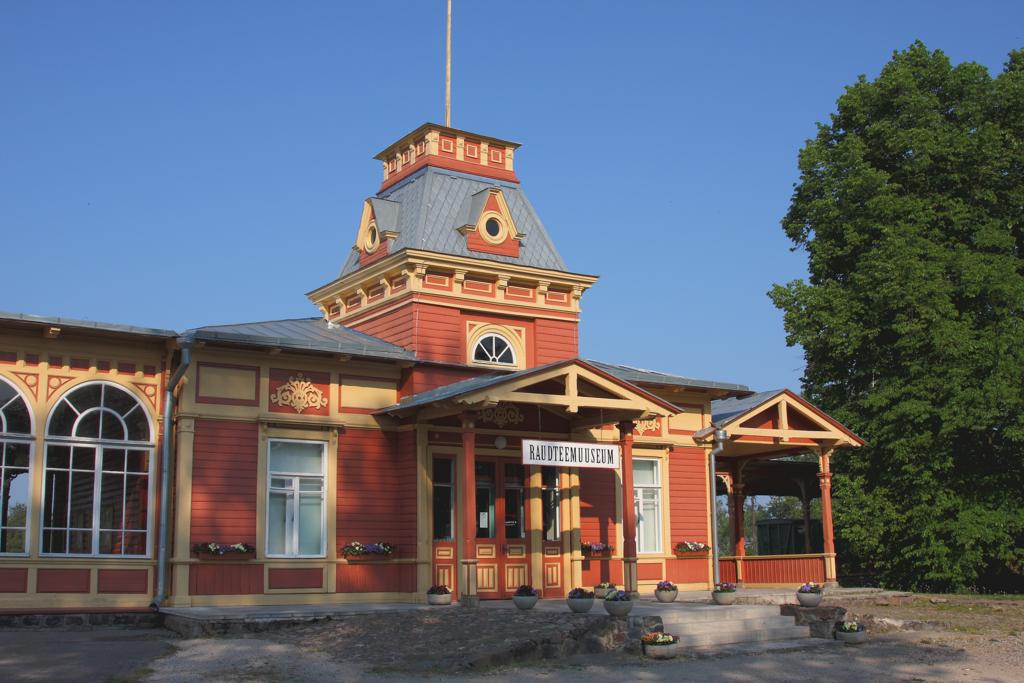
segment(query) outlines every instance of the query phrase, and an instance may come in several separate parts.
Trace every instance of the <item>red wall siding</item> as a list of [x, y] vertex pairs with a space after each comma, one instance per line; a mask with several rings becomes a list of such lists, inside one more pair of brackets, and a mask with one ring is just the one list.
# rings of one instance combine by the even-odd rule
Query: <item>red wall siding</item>
[[535, 359], [536, 365], [541, 365], [551, 362], [578, 357], [578, 324], [574, 322], [543, 319], [537, 319], [535, 325], [535, 342], [536, 348]]
[[336, 577], [336, 591], [340, 593], [371, 592], [416, 592], [416, 564], [406, 564], [370, 563], [363, 564], [355, 563], [344, 565], [338, 565]]
[[466, 363], [465, 334], [465, 327], [459, 311], [453, 308], [420, 303], [412, 305], [414, 349], [420, 359], [454, 363]]
[[147, 581], [149, 572], [145, 570], [129, 570], [99, 569], [98, 574], [98, 593], [148, 593]]
[[37, 593], [90, 593], [90, 569], [39, 569], [37, 575]]
[[719, 565], [720, 581], [723, 582], [735, 583], [737, 579], [736, 565], [735, 561], [727, 560], [720, 560]]
[[396, 557], [416, 557], [416, 457], [414, 432], [390, 433], [368, 429], [349, 429], [339, 437], [338, 474], [337, 542], [339, 547], [356, 540], [362, 543], [385, 542], [398, 546]]
[[474, 368], [458, 368], [431, 366], [415, 366], [406, 373], [399, 388], [399, 398], [444, 386], [488, 372], [490, 369]]
[[189, 594], [194, 595], [224, 595], [263, 594], [263, 564], [229, 564], [225, 562], [215, 562], [217, 563], [189, 565]]
[[[580, 473], [581, 542], [591, 542], [598, 541], [616, 546], [615, 531], [615, 478], [613, 470], [581, 468]], [[616, 552], [620, 553], [621, 549], [616, 547]]]
[[672, 541], [673, 546], [680, 541], [697, 541], [708, 543], [708, 516], [710, 512], [707, 501], [708, 484], [705, 478], [704, 453], [703, 449], [693, 448], [672, 448], [669, 462], [670, 510]]
[[28, 571], [26, 568], [0, 568], [0, 593], [23, 593], [27, 591]]
[[323, 569], [317, 568], [280, 569], [274, 568], [268, 570], [268, 583], [270, 589], [319, 589], [323, 587], [324, 579]]
[[621, 587], [623, 583], [623, 568], [621, 560], [600, 560], [584, 559], [582, 563], [582, 575], [583, 587], [592, 587], [604, 582], [611, 582]]
[[710, 581], [710, 565], [706, 557], [698, 558], [672, 559], [666, 560], [666, 579], [678, 583], [700, 583]]
[[414, 341], [413, 334], [413, 317], [411, 306], [404, 306], [398, 309], [364, 322], [345, 323], [349, 327], [406, 348], [413, 348]]
[[664, 578], [662, 574], [662, 565], [659, 563], [638, 563], [637, 568], [637, 574], [638, 580], [661, 580]]
[[201, 419], [196, 421], [193, 462], [191, 538], [193, 544], [205, 542], [256, 544], [256, 512], [258, 483], [258, 425], [254, 423]]

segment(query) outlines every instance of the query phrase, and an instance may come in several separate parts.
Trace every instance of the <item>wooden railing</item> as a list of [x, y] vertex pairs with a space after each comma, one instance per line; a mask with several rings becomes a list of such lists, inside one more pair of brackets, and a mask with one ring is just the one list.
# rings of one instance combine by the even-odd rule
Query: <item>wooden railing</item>
[[747, 586], [768, 585], [799, 585], [809, 581], [820, 583], [836, 581], [834, 570], [834, 556], [826, 554], [802, 554], [797, 555], [745, 556], [720, 556], [719, 568], [721, 581], [741, 583]]

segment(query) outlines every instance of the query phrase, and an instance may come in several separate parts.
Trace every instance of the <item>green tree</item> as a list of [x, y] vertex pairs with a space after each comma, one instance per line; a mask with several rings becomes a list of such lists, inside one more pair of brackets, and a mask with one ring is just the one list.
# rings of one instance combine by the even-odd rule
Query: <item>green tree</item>
[[866, 447], [836, 456], [834, 486], [836, 532], [855, 568], [875, 573], [887, 585], [920, 590], [1021, 590], [1024, 559], [1024, 93], [1024, 51], [1012, 51], [1003, 71], [994, 77], [976, 62], [953, 66], [944, 54], [917, 42], [894, 56], [873, 82], [862, 76], [838, 99], [837, 110], [799, 153], [800, 178], [782, 224], [790, 240], [808, 255], [809, 279], [773, 287], [769, 296], [784, 312], [788, 343], [802, 345], [805, 355], [804, 393], [869, 441]]

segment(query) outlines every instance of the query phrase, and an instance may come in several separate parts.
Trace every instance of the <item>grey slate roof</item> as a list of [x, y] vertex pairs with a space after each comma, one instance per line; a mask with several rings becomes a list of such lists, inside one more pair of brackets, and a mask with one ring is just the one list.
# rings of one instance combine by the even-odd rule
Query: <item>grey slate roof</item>
[[690, 378], [623, 365], [587, 360], [589, 364], [622, 380], [631, 383], [647, 383], [699, 388], [719, 389], [728, 391], [749, 392], [749, 388], [745, 385]]
[[411, 351], [369, 335], [338, 325], [329, 325], [322, 317], [200, 327], [186, 331], [184, 337], [202, 341], [223, 342], [272, 348], [280, 348], [338, 353], [389, 359], [414, 360], [415, 356]]
[[713, 424], [717, 426], [722, 425], [738, 415], [745, 413], [769, 401], [785, 391], [785, 389], [776, 389], [757, 393], [741, 398], [729, 398], [712, 401], [711, 406]]
[[95, 321], [87, 321], [61, 317], [40, 316], [29, 314], [0, 311], [0, 321], [6, 321], [41, 324], [59, 327], [78, 328], [106, 332], [124, 333], [154, 337], [171, 338], [178, 336], [176, 331], [157, 328], [149, 328], [127, 325]]
[[[388, 248], [391, 254], [407, 248], [482, 259], [567, 272], [565, 264], [532, 206], [518, 184], [485, 178], [432, 167], [426, 167], [370, 199], [379, 230], [400, 233]], [[505, 199], [517, 230], [524, 235], [520, 245], [520, 257], [514, 257], [470, 252], [466, 246], [466, 239], [457, 229], [476, 220], [483, 206], [482, 192], [492, 188], [500, 188]], [[338, 277], [354, 272], [359, 268], [358, 252], [352, 250]]]

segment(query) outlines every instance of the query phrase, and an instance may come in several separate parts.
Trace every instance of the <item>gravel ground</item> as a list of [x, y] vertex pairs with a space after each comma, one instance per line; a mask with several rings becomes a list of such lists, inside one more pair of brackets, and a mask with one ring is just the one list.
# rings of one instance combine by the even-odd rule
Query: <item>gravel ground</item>
[[[167, 631], [89, 631], [23, 630], [0, 632], [0, 681], [86, 681], [184, 683], [260, 681], [376, 681], [396, 683], [422, 679], [490, 683], [534, 681], [601, 683], [626, 680], [649, 681], [657, 680], [755, 682], [802, 681], [1024, 681], [1024, 600], [989, 600], [950, 596], [914, 596], [904, 600], [844, 600], [851, 613], [872, 625], [869, 643], [856, 646], [816, 640], [812, 649], [712, 656], [657, 662], [626, 654], [578, 655], [556, 660], [541, 660], [544, 646], [557, 647], [567, 631], [579, 635], [592, 625], [594, 617], [565, 614], [503, 610], [454, 610], [375, 614], [303, 625], [241, 638], [177, 639]], [[486, 653], [506, 650], [523, 641], [533, 644], [522, 652], [531, 660], [520, 667], [493, 667]], [[885, 632], [897, 627], [917, 630]]]

